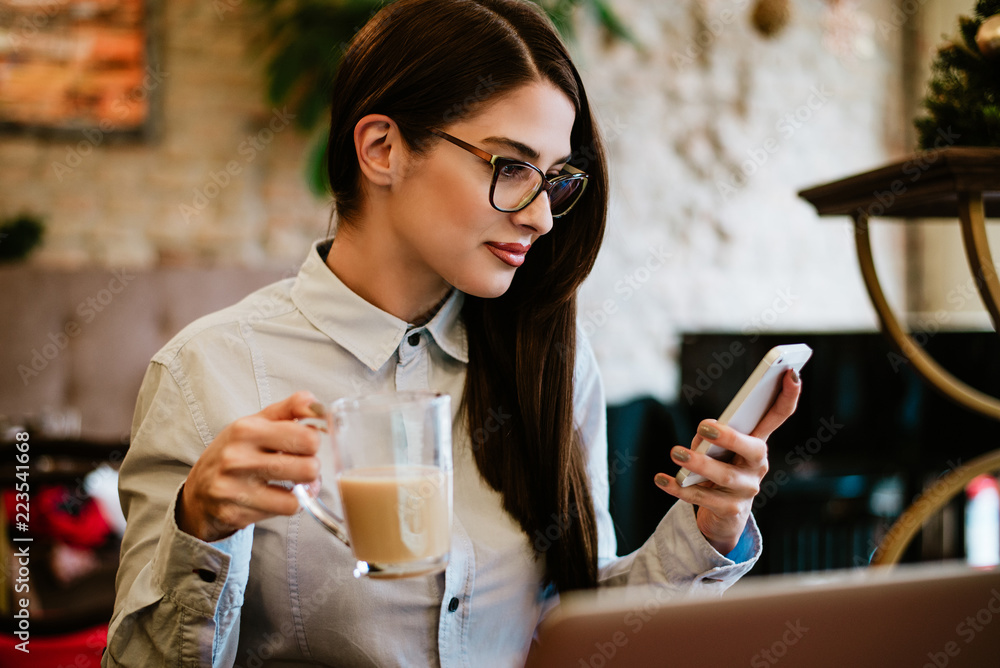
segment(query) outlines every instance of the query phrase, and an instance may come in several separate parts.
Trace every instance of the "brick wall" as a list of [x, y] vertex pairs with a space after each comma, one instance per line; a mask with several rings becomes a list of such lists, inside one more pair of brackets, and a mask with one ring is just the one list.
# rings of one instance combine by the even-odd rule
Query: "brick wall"
[[161, 3], [163, 16], [162, 59], [147, 79], [148, 90], [161, 97], [163, 114], [158, 140], [151, 144], [111, 144], [98, 134], [79, 143], [0, 138], [0, 215], [29, 210], [47, 217], [47, 244], [32, 261], [45, 266], [76, 267], [89, 265], [146, 267], [158, 264], [284, 264], [299, 261], [309, 240], [326, 232], [329, 207], [308, 195], [302, 176], [301, 157], [309, 143], [288, 122], [281, 110], [270, 109], [264, 98], [259, 64], [248, 47], [252, 28], [239, 2], [234, 11], [217, 11], [226, 4], [175, 0]]
[[[859, 272], [848, 219], [822, 219], [795, 193], [803, 188], [878, 166], [907, 151], [902, 138], [909, 119], [901, 110], [901, 34], [913, 17], [893, 12], [893, 2], [840, 3], [792, 2], [793, 20], [775, 39], [763, 39], [749, 23], [752, 0], [701, 0], [677, 3], [619, 0], [615, 4], [648, 48], [641, 54], [621, 44], [601, 50], [599, 35], [587, 33], [581, 45], [585, 82], [603, 118], [615, 170], [610, 231], [593, 277], [587, 282], [581, 315], [600, 360], [610, 400], [647, 392], [661, 398], [673, 398], [679, 385], [676, 360], [682, 331], [768, 331], [872, 329], [877, 323]], [[903, 304], [901, 253], [904, 241], [898, 224], [873, 227], [876, 260], [890, 301]], [[833, 5], [857, 9], [853, 15], [831, 15]]]
[[[609, 44], [584, 20], [575, 51], [608, 138], [614, 168], [612, 213], [606, 245], [584, 293], [581, 313], [600, 359], [612, 400], [646, 392], [667, 399], [675, 394], [678, 334], [689, 330], [869, 329], [876, 323], [858, 272], [846, 221], [821, 223], [796, 190], [879, 164], [903, 152], [902, 129], [909, 121], [900, 110], [900, 29], [911, 17], [893, 18], [891, 0], [873, 0], [837, 23], [828, 3], [794, 3], [792, 24], [775, 39], [763, 39], [749, 24], [750, 0], [688, 0], [682, 3], [615, 0], [614, 5], [646, 46], [641, 52], [622, 44]], [[264, 103], [259, 66], [247, 52], [251, 27], [239, 1], [220, 18], [217, 4], [172, 0], [164, 5], [164, 51], [160, 71], [150, 82], [164, 102], [160, 139], [151, 145], [76, 145], [0, 137], [0, 216], [27, 209], [47, 216], [46, 246], [30, 261], [49, 267], [150, 267], [159, 264], [222, 264], [292, 266], [299, 262], [310, 240], [326, 232], [329, 208], [306, 193], [301, 158], [309, 143]], [[901, 235], [889, 227], [876, 230], [877, 261], [884, 270], [891, 299], [899, 295]], [[66, 172], [55, 164], [79, 163]]]

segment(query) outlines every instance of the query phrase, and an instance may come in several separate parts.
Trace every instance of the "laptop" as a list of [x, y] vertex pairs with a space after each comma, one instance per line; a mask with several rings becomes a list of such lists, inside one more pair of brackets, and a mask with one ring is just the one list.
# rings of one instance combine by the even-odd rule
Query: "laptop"
[[525, 668], [583, 668], [663, 666], [672, 668], [748, 666], [752, 668], [903, 666], [915, 668], [1000, 667], [1000, 569], [973, 569], [961, 564], [922, 565], [749, 578], [732, 587], [723, 597], [670, 599], [661, 588], [645, 587], [614, 588], [567, 594], [542, 624]]

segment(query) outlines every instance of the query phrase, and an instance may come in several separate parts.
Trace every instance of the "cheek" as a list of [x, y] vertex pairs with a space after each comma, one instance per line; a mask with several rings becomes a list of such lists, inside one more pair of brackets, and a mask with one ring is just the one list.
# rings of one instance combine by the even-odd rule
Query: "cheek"
[[450, 186], [443, 183], [438, 186], [436, 196], [437, 210], [440, 217], [435, 223], [442, 228], [454, 233], [475, 229], [474, 221], [481, 218], [483, 212], [478, 207], [478, 198], [470, 187], [454, 183]]
[[418, 211], [427, 235], [462, 246], [481, 243], [480, 235], [492, 223], [497, 214], [489, 203], [489, 186], [488, 173], [484, 176], [471, 169], [465, 170], [439, 168], [423, 172], [417, 185], [419, 190], [410, 201], [415, 207], [409, 211], [411, 215]]

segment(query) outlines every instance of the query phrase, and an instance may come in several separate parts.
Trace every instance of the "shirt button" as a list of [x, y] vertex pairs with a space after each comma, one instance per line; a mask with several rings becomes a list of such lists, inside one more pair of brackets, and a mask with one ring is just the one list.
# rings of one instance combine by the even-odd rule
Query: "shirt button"
[[419, 343], [420, 339], [420, 333], [413, 333], [409, 335], [407, 341], [410, 346], [416, 347]]
[[200, 578], [202, 580], [207, 583], [212, 583], [216, 580], [217, 576], [215, 572], [205, 569], [196, 569], [195, 571]]
[[455, 612], [459, 606], [460, 601], [457, 597], [453, 597], [450, 601], [448, 607], [448, 612]]

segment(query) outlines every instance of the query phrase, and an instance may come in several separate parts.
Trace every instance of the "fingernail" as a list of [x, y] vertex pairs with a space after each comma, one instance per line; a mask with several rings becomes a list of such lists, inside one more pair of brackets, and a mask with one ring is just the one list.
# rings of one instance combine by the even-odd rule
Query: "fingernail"
[[699, 435], [706, 439], [711, 440], [717, 439], [720, 435], [720, 431], [715, 427], [710, 424], [704, 423], [699, 426], [698, 431]]
[[661, 473], [659, 473], [654, 476], [654, 481], [656, 485], [664, 489], [668, 488], [669, 482], [667, 476]]
[[791, 371], [792, 377], [792, 379], [795, 384], [799, 384], [800, 382], [800, 378], [796, 370], [792, 369]]
[[682, 462], [688, 462], [690, 459], [690, 455], [689, 450], [681, 446], [675, 446], [671, 452], [672, 457], [676, 460]]
[[309, 409], [313, 412], [316, 417], [323, 417], [326, 415], [326, 411], [325, 407], [322, 403], [318, 402], [313, 402], [309, 405]]

